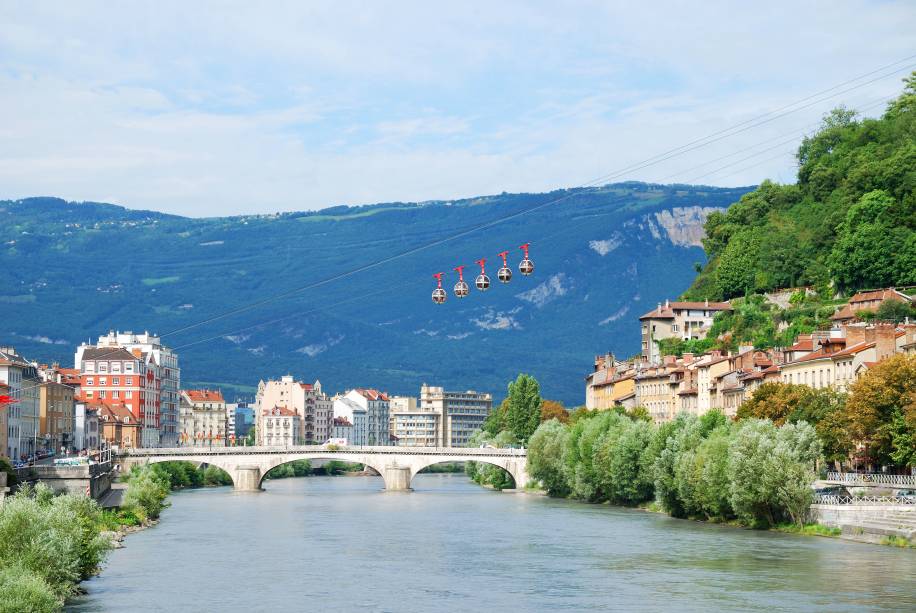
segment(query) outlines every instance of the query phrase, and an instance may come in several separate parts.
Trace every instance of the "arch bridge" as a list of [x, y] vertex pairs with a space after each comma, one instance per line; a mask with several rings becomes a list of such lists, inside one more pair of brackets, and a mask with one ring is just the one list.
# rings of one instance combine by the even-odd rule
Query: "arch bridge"
[[363, 464], [373, 469], [382, 476], [386, 491], [409, 491], [412, 478], [423, 469], [437, 463], [473, 461], [495, 465], [509, 472], [518, 487], [524, 487], [528, 480], [527, 469], [527, 453], [525, 449], [404, 447], [380, 446], [342, 446], [334, 449], [324, 445], [307, 445], [284, 447], [259, 446], [241, 447], [211, 447], [147, 448], [121, 450], [115, 457], [125, 471], [135, 465], [172, 461], [185, 461], [216, 466], [229, 474], [237, 491], [260, 491], [263, 478], [272, 468], [297, 460], [334, 460]]

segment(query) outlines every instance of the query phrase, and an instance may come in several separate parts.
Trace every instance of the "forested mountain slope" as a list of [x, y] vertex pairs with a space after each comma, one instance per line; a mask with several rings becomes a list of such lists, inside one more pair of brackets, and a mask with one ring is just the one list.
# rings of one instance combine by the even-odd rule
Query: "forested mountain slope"
[[903, 94], [890, 104], [880, 119], [858, 119], [853, 112], [840, 109], [827, 116], [820, 132], [804, 140], [798, 150], [799, 171], [797, 185], [779, 185], [766, 181], [726, 212], [711, 214], [707, 220], [704, 246], [710, 261], [685, 295], [692, 299], [724, 299], [772, 289], [812, 285], [831, 293], [836, 290], [847, 292], [865, 288], [916, 284], [916, 94], [916, 73], [907, 80]]
[[[583, 377], [591, 369], [593, 354], [611, 350], [624, 356], [639, 352], [638, 315], [687, 288], [704, 256], [699, 244], [706, 214], [731, 204], [748, 190], [624, 183], [593, 190], [567, 190], [544, 194], [506, 194], [457, 201], [333, 208], [317, 212], [224, 218], [192, 219], [93, 203], [74, 203], [48, 197], [0, 202], [0, 338], [31, 358], [72, 363], [74, 346], [110, 329], [150, 330], [180, 351], [185, 386], [221, 386], [228, 395], [251, 394], [259, 378], [290, 373], [308, 379], [320, 378], [329, 390], [364, 385], [414, 395], [423, 381], [460, 389], [475, 388], [503, 396], [506, 382], [522, 370], [541, 379], [545, 394], [571, 404], [583, 402]], [[487, 257], [494, 288], [438, 307], [430, 301], [434, 272], [447, 271], [449, 289], [454, 282], [453, 267], [464, 263], [471, 278], [479, 257]], [[291, 291], [563, 196], [562, 202], [376, 267], [214, 320], [215, 315]], [[516, 273], [510, 285], [495, 283], [497, 252], [507, 249], [516, 268], [523, 242], [530, 242], [537, 270], [530, 278]]]

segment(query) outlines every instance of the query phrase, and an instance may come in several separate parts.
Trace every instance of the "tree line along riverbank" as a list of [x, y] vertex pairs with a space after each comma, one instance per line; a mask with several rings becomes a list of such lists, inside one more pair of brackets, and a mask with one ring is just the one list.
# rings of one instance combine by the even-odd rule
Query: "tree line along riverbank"
[[806, 524], [814, 493], [812, 487], [823, 459], [824, 445], [816, 428], [803, 420], [776, 425], [772, 420], [749, 417], [733, 421], [716, 409], [701, 416], [682, 414], [672, 421], [655, 425], [644, 409], [595, 411], [581, 409], [568, 413], [546, 412], [537, 381], [526, 374], [509, 383], [507, 399], [490, 417], [472, 441], [474, 445], [487, 444], [497, 446], [521, 445], [527, 447], [529, 484], [514, 484], [508, 473], [498, 467], [468, 462], [467, 474], [478, 483], [500, 489], [515, 487], [540, 487], [552, 496], [597, 503], [645, 507], [679, 517], [813, 534], [834, 535], [836, 530]]

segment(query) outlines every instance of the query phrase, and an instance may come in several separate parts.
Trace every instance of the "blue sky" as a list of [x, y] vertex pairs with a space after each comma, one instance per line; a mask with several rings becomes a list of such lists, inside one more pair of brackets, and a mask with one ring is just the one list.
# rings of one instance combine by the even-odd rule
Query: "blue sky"
[[[322, 2], [117, 3], [3, 2], [0, 11], [0, 199], [49, 194], [76, 200], [97, 200], [194, 216], [315, 209], [344, 204], [455, 198], [507, 191], [538, 191], [573, 186], [916, 53], [916, 3], [912, 2], [540, 2]], [[794, 175], [791, 143], [717, 173], [715, 159], [753, 145], [772, 148], [782, 135], [802, 134], [830, 107], [839, 103], [880, 112], [880, 101], [900, 92], [900, 74], [697, 151], [620, 178], [746, 186], [767, 178], [790, 182]]]

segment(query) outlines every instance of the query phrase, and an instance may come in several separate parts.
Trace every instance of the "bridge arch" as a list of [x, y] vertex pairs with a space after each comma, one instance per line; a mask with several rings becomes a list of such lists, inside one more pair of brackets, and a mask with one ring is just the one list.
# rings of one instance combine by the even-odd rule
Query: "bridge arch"
[[382, 464], [374, 461], [367, 463], [363, 457], [356, 458], [344, 454], [336, 455], [330, 454], [326, 453], [307, 454], [297, 455], [294, 457], [288, 457], [274, 460], [266, 463], [261, 466], [261, 475], [258, 484], [258, 489], [263, 489], [263, 483], [268, 473], [274, 468], [299, 460], [307, 460], [311, 462], [317, 460], [340, 461], [349, 464], [361, 464], [374, 470], [384, 479], [384, 468]]
[[515, 483], [515, 488], [524, 488], [527, 482], [527, 473], [524, 466], [520, 465], [515, 457], [491, 458], [482, 458], [472, 457], [457, 459], [454, 457], [445, 456], [439, 457], [431, 457], [417, 456], [419, 458], [410, 463], [411, 472], [410, 476], [411, 480], [424, 469], [437, 464], [461, 462], [466, 463], [471, 461], [481, 464], [485, 464], [498, 467], [506, 471], [511, 476]]
[[129, 462], [123, 462], [121, 473], [128, 473], [133, 466], [148, 465], [170, 462], [181, 462], [193, 465], [196, 468], [211, 466], [218, 468], [227, 474], [232, 480], [234, 485], [236, 485], [236, 466], [234, 462], [222, 463], [210, 456], [204, 457], [197, 457], [193, 456], [183, 457], [171, 457], [150, 456], [142, 458], [138, 458]]

